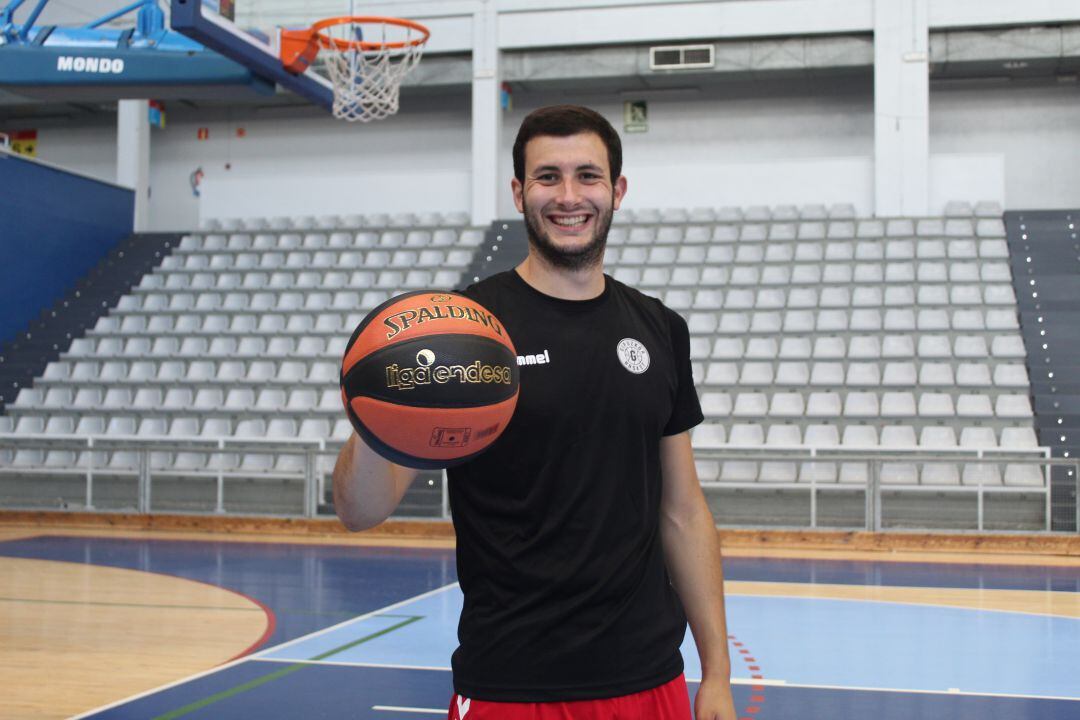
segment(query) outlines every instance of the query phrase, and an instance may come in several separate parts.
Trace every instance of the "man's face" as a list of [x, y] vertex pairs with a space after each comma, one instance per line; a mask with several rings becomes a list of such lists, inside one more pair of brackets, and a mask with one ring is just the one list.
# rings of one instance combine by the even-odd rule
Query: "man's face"
[[625, 177], [611, 178], [606, 146], [598, 135], [590, 132], [564, 137], [536, 136], [525, 145], [525, 177], [523, 183], [514, 178], [512, 184], [516, 208], [523, 213], [531, 244], [554, 266], [572, 270], [595, 265], [601, 261], [613, 213], [619, 206], [626, 190]]

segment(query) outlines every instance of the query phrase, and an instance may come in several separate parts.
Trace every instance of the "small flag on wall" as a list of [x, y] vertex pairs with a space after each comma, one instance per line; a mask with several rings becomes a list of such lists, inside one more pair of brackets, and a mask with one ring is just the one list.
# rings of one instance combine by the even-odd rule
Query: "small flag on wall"
[[209, 128], [204, 127], [200, 127], [197, 131], [197, 139], [201, 141], [209, 139]]
[[150, 100], [148, 112], [149, 118], [149, 124], [153, 127], [161, 129], [165, 127], [166, 119], [165, 110], [163, 105], [160, 101]]
[[37, 157], [37, 130], [17, 130], [7, 134], [10, 141], [10, 149], [16, 153], [28, 157]]

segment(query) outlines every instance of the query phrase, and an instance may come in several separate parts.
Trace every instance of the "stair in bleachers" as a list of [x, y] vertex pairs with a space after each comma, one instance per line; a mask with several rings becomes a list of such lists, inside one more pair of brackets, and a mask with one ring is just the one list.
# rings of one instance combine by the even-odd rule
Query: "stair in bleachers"
[[489, 228], [485, 231], [483, 244], [478, 248], [472, 262], [463, 274], [462, 287], [515, 267], [523, 261], [528, 252], [528, 242], [524, 222], [520, 220], [497, 220], [492, 222]]
[[47, 365], [70, 347], [72, 341], [80, 337], [149, 271], [156, 267], [180, 240], [179, 234], [143, 234], [133, 235], [120, 243], [84, 277], [80, 279], [68, 294], [42, 313], [25, 331], [0, 348], [0, 412], [16, 397], [20, 389], [30, 386], [34, 378], [44, 372]]
[[[1028, 349], [1035, 422], [1041, 444], [1051, 448], [1054, 457], [1080, 458], [1080, 211], [1012, 211], [1004, 214], [1022, 332]], [[1058, 465], [1052, 472], [1053, 530], [1077, 531], [1076, 468]]]

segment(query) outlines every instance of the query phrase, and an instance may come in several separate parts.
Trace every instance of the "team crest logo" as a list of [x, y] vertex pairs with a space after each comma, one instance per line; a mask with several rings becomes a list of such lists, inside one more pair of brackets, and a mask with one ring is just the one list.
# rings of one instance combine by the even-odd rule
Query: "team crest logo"
[[648, 351], [643, 344], [636, 340], [631, 338], [625, 338], [618, 343], [617, 352], [620, 361], [627, 370], [635, 374], [642, 374], [647, 370], [650, 364], [650, 356]]

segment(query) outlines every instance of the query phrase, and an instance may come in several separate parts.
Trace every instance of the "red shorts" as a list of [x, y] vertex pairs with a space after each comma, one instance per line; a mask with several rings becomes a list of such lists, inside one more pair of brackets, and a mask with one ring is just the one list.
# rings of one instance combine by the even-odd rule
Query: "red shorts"
[[691, 716], [688, 691], [684, 676], [680, 676], [671, 681], [654, 689], [608, 699], [561, 702], [528, 703], [483, 701], [463, 698], [455, 694], [451, 701], [448, 720], [689, 720]]

